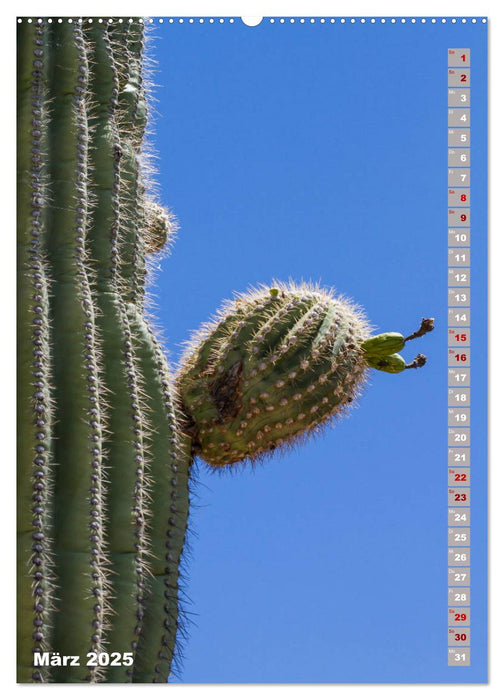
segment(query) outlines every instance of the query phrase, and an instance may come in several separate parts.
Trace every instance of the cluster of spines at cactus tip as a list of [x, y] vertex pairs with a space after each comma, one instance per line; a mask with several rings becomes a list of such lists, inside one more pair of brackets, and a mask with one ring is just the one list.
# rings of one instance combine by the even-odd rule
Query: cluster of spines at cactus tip
[[345, 299], [315, 286], [274, 283], [274, 287], [262, 287], [241, 295], [225, 305], [218, 317], [195, 334], [182, 360], [177, 380], [189, 429], [193, 431], [197, 454], [213, 467], [226, 466], [245, 459], [252, 461], [280, 447], [291, 446], [343, 412], [358, 395], [366, 377], [367, 368], [360, 345], [369, 334], [369, 326], [360, 309]]
[[[172, 216], [152, 199], [145, 163], [144, 133], [147, 121], [144, 69], [144, 29], [141, 22], [101, 24], [96, 22], [48, 23], [44, 21], [19, 24], [20, 92], [18, 152], [20, 257], [19, 332], [19, 426], [33, 425], [35, 443], [19, 450], [20, 609], [24, 622], [19, 631], [21, 653], [18, 680], [166, 682], [180, 638], [182, 616], [179, 577], [187, 524], [190, 443], [180, 430], [171, 377], [164, 353], [146, 317], [145, 254], [156, 251], [176, 228]], [[34, 650], [77, 654], [84, 660], [88, 651], [133, 652], [133, 667], [33, 668]], [[26, 523], [28, 507], [32, 510], [32, 525]], [[24, 619], [30, 605], [29, 623]]]

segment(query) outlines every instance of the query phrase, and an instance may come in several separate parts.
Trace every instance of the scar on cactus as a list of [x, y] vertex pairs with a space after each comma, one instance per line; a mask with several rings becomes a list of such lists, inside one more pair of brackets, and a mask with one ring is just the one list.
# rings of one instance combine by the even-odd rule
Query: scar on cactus
[[171, 249], [178, 226], [176, 219], [173, 213], [167, 208], [152, 200], [147, 200], [145, 206], [145, 217], [143, 231], [142, 233], [145, 241], [145, 250], [146, 254], [150, 254], [166, 250], [167, 246]]
[[[372, 367], [392, 374], [423, 366], [426, 357], [419, 355], [409, 364], [398, 354], [405, 344], [433, 330], [433, 319], [424, 319], [419, 329], [407, 337], [392, 332], [374, 336], [362, 311], [353, 303], [317, 286], [276, 283], [237, 296], [193, 336], [176, 376], [169, 365], [146, 302], [147, 257], [169, 246], [177, 227], [173, 215], [156, 202], [145, 165], [148, 94], [145, 77], [145, 29], [143, 20], [92, 22], [18, 22], [17, 107], [17, 530], [18, 682], [165, 682], [176, 671], [184, 629], [183, 580], [193, 462], [197, 455], [214, 468], [256, 461], [272, 451], [295, 444], [346, 411], [363, 386]], [[81, 666], [60, 666], [61, 656], [81, 658]], [[108, 652], [122, 654], [122, 665], [107, 665]], [[84, 665], [89, 653], [99, 662], [94, 667]]]
[[371, 368], [393, 373], [422, 366], [426, 357], [420, 354], [408, 365], [398, 353], [406, 343], [431, 331], [434, 319], [423, 319], [419, 330], [405, 338], [398, 332], [372, 336], [370, 326], [361, 309], [347, 299], [313, 285], [275, 283], [274, 287], [262, 286], [227, 302], [212, 322], [203, 325], [188, 344], [176, 380], [182, 411], [186, 417], [186, 429], [191, 435], [194, 453], [214, 467], [225, 467], [246, 459], [252, 462], [278, 448], [291, 447], [345, 413], [349, 404], [359, 395]]

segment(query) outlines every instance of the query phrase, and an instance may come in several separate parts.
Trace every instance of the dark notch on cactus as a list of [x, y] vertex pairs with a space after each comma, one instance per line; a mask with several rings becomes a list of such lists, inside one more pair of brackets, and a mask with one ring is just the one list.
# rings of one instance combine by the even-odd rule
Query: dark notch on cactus
[[[217, 469], [240, 462], [255, 462], [275, 450], [293, 446], [346, 412], [363, 388], [371, 368], [393, 373], [425, 365], [424, 354], [407, 364], [398, 353], [407, 343], [433, 330], [433, 319], [424, 319], [418, 331], [406, 337], [394, 332], [372, 336], [364, 313], [351, 301], [313, 284], [273, 283], [238, 295], [194, 335], [175, 377], [149, 318], [145, 292], [148, 255], [169, 247], [177, 227], [174, 216], [157, 202], [145, 163], [148, 85], [145, 76], [145, 30], [143, 21], [97, 23], [84, 20], [60, 23], [21, 21], [18, 25], [17, 229], [18, 233], [18, 370], [17, 393], [18, 443], [18, 682], [164, 682], [177, 670], [185, 627], [182, 593], [193, 461], [196, 455]], [[89, 667], [82, 663], [88, 652], [127, 654], [132, 665]], [[81, 666], [36, 665], [35, 656], [52, 654], [81, 656]]]

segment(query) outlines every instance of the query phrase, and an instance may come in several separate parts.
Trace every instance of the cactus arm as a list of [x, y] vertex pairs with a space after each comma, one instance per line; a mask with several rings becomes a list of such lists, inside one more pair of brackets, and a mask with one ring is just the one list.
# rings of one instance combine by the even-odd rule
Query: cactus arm
[[[241, 317], [232, 312], [226, 315], [229, 331], [226, 343], [223, 339], [211, 358], [201, 358], [205, 365], [198, 363], [199, 372], [190, 367], [190, 356], [186, 361], [189, 367], [181, 382], [186, 407], [191, 415], [195, 410], [202, 417], [199, 435], [211, 447], [206, 455], [217, 462], [226, 459], [236, 461], [253, 454], [259, 444], [266, 443], [271, 450], [280, 445], [286, 436], [306, 432], [307, 425], [315, 422], [315, 415], [319, 407], [314, 398], [320, 393], [322, 415], [328, 414], [329, 407], [340, 403], [339, 397], [329, 396], [330, 392], [324, 382], [331, 371], [331, 358], [315, 359], [322, 329], [326, 323], [326, 332], [330, 332], [335, 322], [332, 307], [323, 296], [313, 294], [306, 288], [286, 299], [281, 295], [273, 296], [263, 288], [257, 292], [264, 301], [256, 305], [236, 303]], [[230, 373], [238, 362], [242, 362], [243, 372], [235, 398], [230, 401], [229, 390], [231, 380]], [[223, 437], [221, 424], [225, 411], [241, 417], [236, 420], [236, 429]], [[210, 370], [214, 389], [207, 395], [201, 395], [200, 388], [207, 383]], [[338, 319], [341, 338], [345, 336], [343, 319]], [[245, 429], [254, 424], [254, 435]], [[243, 443], [243, 436], [248, 433], [247, 444]]]
[[180, 430], [180, 419], [172, 394], [172, 384], [166, 359], [156, 338], [145, 320], [131, 303], [128, 308], [135, 350], [141, 364], [145, 390], [145, 401], [153, 418], [153, 428], [150, 438], [149, 452], [151, 456], [149, 479], [154, 485], [150, 507], [149, 534], [152, 551], [150, 591], [145, 600], [145, 614], [134, 667], [133, 683], [166, 682], [170, 671], [177, 642], [181, 617], [179, 584], [180, 562], [185, 541], [189, 504], [189, 472], [192, 461], [191, 450], [191, 440]]
[[[48, 212], [48, 255], [52, 279], [52, 312], [56, 416], [54, 514], [55, 564], [58, 578], [58, 604], [55, 616], [54, 649], [64, 654], [77, 655], [86, 662], [88, 651], [102, 651], [107, 608], [106, 596], [108, 587], [104, 538], [105, 524], [105, 487], [103, 475], [103, 442], [105, 413], [100, 362], [100, 350], [96, 324], [96, 304], [90, 288], [86, 235], [89, 224], [88, 189], [88, 135], [86, 94], [88, 74], [88, 57], [81, 27], [76, 23], [61, 23], [50, 27], [52, 51], [49, 86], [49, 96], [53, 105], [49, 136], [50, 156], [48, 168], [53, 190]], [[55, 669], [55, 681], [74, 682], [100, 679], [100, 668], [82, 666]]]
[[44, 31], [41, 25], [24, 23], [18, 27], [18, 42], [17, 207], [17, 262], [18, 266], [17, 283], [17, 423], [18, 427], [17, 516], [18, 543], [17, 547], [18, 649], [18, 682], [49, 680], [49, 671], [33, 667], [33, 652], [49, 649], [52, 606], [52, 585], [50, 531], [50, 495], [52, 458], [51, 429], [53, 408], [50, 394], [49, 325], [48, 310], [47, 273], [42, 244], [44, 226], [43, 205], [46, 192], [43, 156], [46, 145], [44, 77], [47, 63], [44, 47]]
[[[289, 447], [344, 410], [346, 405], [358, 394], [365, 379], [367, 368], [360, 345], [368, 335], [369, 328], [359, 309], [341, 297], [336, 298], [329, 292], [307, 285], [280, 285], [272, 289], [262, 287], [248, 295], [242, 295], [221, 311], [221, 317], [213, 328], [209, 325], [195, 335], [193, 346], [182, 360], [176, 383], [194, 436], [194, 450], [213, 467], [228, 466], [245, 458], [254, 460], [279, 447]], [[264, 303], [253, 304], [258, 299]]]

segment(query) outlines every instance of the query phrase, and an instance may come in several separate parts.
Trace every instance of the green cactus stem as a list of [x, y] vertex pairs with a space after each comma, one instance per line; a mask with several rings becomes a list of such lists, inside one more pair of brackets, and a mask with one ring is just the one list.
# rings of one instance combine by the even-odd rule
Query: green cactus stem
[[145, 402], [149, 415], [155, 417], [149, 442], [150, 466], [148, 477], [154, 488], [147, 511], [148, 519], [148, 536], [151, 546], [151, 558], [149, 568], [149, 588], [144, 601], [141, 630], [136, 661], [133, 671], [133, 682], [165, 682], [169, 675], [174, 651], [176, 647], [180, 618], [179, 592], [178, 587], [180, 557], [186, 534], [189, 506], [189, 467], [192, 462], [191, 440], [180, 431], [181, 418], [173, 395], [171, 374], [165, 357], [160, 345], [147, 322], [134, 306], [130, 304], [129, 311], [132, 332], [133, 350], [137, 354], [144, 378]]
[[[97, 682], [165, 682], [169, 676], [180, 624], [179, 566], [186, 533], [189, 493], [190, 444], [180, 428], [170, 373], [163, 351], [145, 316], [145, 249], [161, 246], [173, 221], [148, 194], [143, 141], [147, 115], [143, 59], [144, 29], [143, 21], [102, 23], [84, 20], [58, 23], [21, 21], [18, 28], [18, 420], [20, 438], [18, 446], [18, 517], [19, 681]], [[81, 658], [79, 667], [34, 666], [34, 653], [48, 650]], [[134, 664], [86, 666], [89, 652], [129, 654]]]
[[24, 681], [45, 681], [48, 677], [47, 669], [33, 668], [33, 653], [49, 651], [52, 610], [53, 579], [50, 534], [53, 471], [52, 440], [54, 404], [51, 394], [52, 366], [49, 342], [50, 326], [49, 319], [48, 274], [42, 241], [46, 230], [45, 203], [47, 195], [47, 176], [44, 158], [47, 146], [46, 80], [47, 62], [43, 31], [39, 25], [20, 25], [17, 68], [18, 120], [17, 145], [17, 326], [18, 347], [17, 378], [17, 449], [18, 459], [17, 482], [17, 527], [18, 535], [17, 558], [18, 573], [17, 580], [18, 679]]
[[[90, 145], [91, 166], [96, 173], [94, 187], [96, 191], [94, 217], [87, 233], [100, 294], [96, 297], [99, 310], [97, 322], [102, 340], [104, 382], [108, 389], [107, 404], [109, 438], [106, 442], [108, 477], [108, 509], [110, 513], [108, 528], [111, 585], [115, 593], [108, 642], [109, 649], [133, 648], [138, 642], [140, 630], [138, 619], [142, 614], [147, 571], [147, 546], [144, 511], [147, 502], [145, 466], [147, 460], [148, 418], [141, 396], [143, 388], [137, 357], [132, 350], [131, 331], [125, 303], [121, 296], [122, 289], [120, 245], [126, 220], [120, 197], [123, 176], [121, 155], [125, 148], [117, 125], [120, 119], [120, 95], [117, 63], [110, 35], [97, 24], [88, 29], [93, 64], [97, 67], [92, 76], [90, 86], [95, 98], [89, 115], [92, 138]], [[108, 677], [111, 682], [125, 681], [131, 669], [122, 665], [109, 668]]]
[[[55, 565], [58, 582], [58, 599], [54, 620], [53, 647], [84, 659], [90, 650], [105, 651], [103, 638], [108, 608], [108, 582], [105, 534], [106, 490], [104, 475], [104, 448], [106, 413], [100, 343], [96, 319], [98, 313], [86, 246], [86, 235], [90, 225], [89, 180], [89, 131], [86, 93], [89, 76], [89, 55], [82, 29], [78, 24], [54, 24], [47, 32], [47, 42], [58, 50], [49, 53], [48, 99], [50, 104], [48, 177], [53, 189], [47, 208], [47, 256], [51, 279], [51, 316], [54, 374], [55, 421], [58, 427], [55, 437], [54, 533]], [[96, 680], [100, 674], [100, 668], [83, 666], [75, 675], [75, 680]], [[54, 672], [56, 681], [69, 669]], [[72, 626], [64, 622], [73, 618]]]

